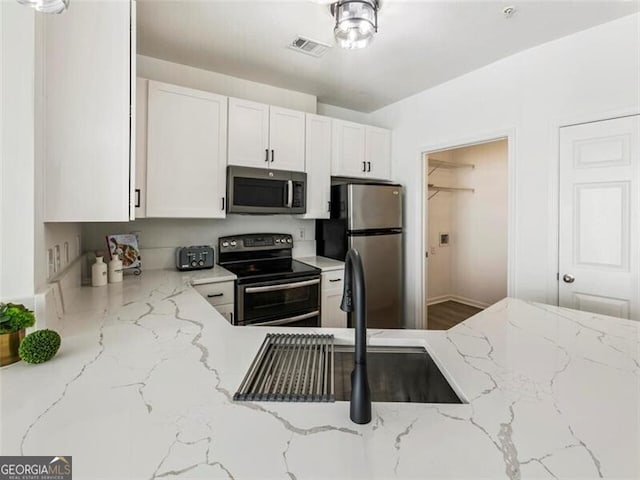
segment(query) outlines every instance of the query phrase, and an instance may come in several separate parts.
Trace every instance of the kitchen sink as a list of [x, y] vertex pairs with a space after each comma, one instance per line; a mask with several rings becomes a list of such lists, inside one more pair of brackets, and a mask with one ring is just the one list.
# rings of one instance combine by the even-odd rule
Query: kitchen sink
[[[313, 334], [280, 334], [268, 333], [238, 390], [233, 397], [237, 401], [318, 402], [349, 401], [351, 394], [351, 373], [354, 367], [354, 345], [335, 345], [333, 335]], [[369, 346], [367, 348], [367, 369], [372, 402], [444, 403], [457, 404], [464, 403], [450, 385], [434, 361], [423, 347]]]
[[[442, 403], [457, 404], [464, 403], [455, 392], [426, 350], [420, 347], [367, 346], [367, 369], [372, 402]], [[351, 381], [350, 377], [354, 364], [354, 347], [345, 345], [335, 345], [334, 357], [335, 399], [339, 401], [349, 401], [351, 392]]]

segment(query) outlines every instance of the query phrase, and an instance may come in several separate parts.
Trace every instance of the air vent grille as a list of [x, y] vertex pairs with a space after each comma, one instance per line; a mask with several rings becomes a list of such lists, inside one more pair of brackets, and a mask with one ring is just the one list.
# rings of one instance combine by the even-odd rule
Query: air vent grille
[[289, 48], [304, 54], [316, 57], [320, 57], [324, 55], [331, 46], [314, 40], [312, 40], [301, 36], [298, 36], [289, 44]]

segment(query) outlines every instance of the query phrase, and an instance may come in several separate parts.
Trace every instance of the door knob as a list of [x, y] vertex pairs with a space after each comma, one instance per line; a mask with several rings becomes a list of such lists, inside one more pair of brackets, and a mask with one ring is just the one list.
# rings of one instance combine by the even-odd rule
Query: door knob
[[575, 281], [575, 277], [573, 275], [569, 274], [564, 274], [563, 277], [563, 281], [566, 283], [572, 283]]

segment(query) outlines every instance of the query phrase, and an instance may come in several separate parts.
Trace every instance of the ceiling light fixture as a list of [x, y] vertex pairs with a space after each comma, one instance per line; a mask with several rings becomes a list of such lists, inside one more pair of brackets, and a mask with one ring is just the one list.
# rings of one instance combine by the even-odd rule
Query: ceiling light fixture
[[336, 22], [334, 30], [334, 36], [339, 46], [346, 49], [357, 49], [366, 47], [371, 41], [378, 28], [377, 15], [378, 17], [379, 4], [379, 0], [341, 0], [331, 5], [331, 13], [335, 18]]
[[68, 6], [70, 0], [16, 0], [21, 4], [29, 6], [33, 8], [39, 12], [51, 14], [58, 14], [63, 12]]

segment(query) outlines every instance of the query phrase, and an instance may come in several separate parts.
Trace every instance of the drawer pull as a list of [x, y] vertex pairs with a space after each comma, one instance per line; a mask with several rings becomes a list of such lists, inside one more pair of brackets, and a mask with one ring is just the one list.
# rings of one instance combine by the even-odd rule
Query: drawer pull
[[224, 296], [224, 293], [217, 293], [213, 294], [208, 294], [207, 297], [209, 298], [213, 298], [220, 297]]
[[339, 282], [343, 280], [340, 278], [336, 279], [331, 279], [328, 281], [333, 283], [335, 282]]

